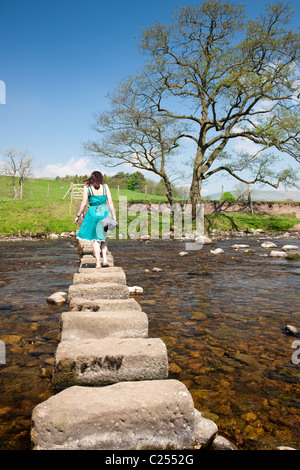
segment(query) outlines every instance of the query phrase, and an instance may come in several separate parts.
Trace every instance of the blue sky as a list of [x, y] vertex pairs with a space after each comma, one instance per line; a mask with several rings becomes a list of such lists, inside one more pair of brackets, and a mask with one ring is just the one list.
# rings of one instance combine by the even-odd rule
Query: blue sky
[[[50, 176], [88, 173], [95, 169], [95, 162], [86, 156], [82, 148], [82, 142], [97, 137], [89, 127], [92, 121], [92, 114], [97, 111], [104, 111], [108, 106], [107, 94], [112, 91], [117, 83], [131, 74], [135, 74], [144, 61], [137, 48], [137, 38], [143, 29], [158, 20], [167, 23], [173, 10], [179, 7], [199, 5], [199, 0], [113, 0], [106, 2], [99, 0], [0, 0], [0, 79], [6, 83], [6, 105], [0, 105], [0, 156], [9, 147], [28, 151], [34, 158], [34, 171], [36, 176]], [[265, 4], [258, 0], [252, 0], [247, 7], [249, 15], [254, 16], [264, 10]], [[209, 187], [209, 193], [219, 190], [221, 178], [216, 178]], [[296, 0], [291, 2], [297, 10], [295, 25], [300, 23], [300, 6]], [[104, 167], [96, 168], [106, 172]]]

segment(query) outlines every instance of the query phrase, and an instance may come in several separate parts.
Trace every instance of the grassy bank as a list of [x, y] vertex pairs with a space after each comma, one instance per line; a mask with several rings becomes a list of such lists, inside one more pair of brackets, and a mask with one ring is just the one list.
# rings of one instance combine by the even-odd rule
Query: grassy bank
[[[72, 211], [70, 216], [70, 193], [63, 199], [69, 188], [69, 183], [54, 180], [32, 179], [27, 180], [23, 189], [23, 199], [14, 200], [9, 177], [0, 176], [0, 236], [27, 235], [39, 235], [47, 233], [53, 233], [70, 232], [75, 230], [79, 227], [73, 221], [81, 201], [75, 201], [72, 206]], [[219, 230], [240, 230], [261, 229], [272, 232], [277, 231], [285, 231], [297, 224], [300, 220], [291, 216], [274, 216], [243, 213], [234, 213], [222, 214], [218, 213], [205, 216], [205, 227], [208, 234], [214, 229]], [[145, 200], [145, 194], [127, 190], [120, 190], [120, 196], [126, 196], [128, 201], [155, 203], [168, 202], [165, 197], [148, 194]], [[117, 190], [112, 188], [111, 193], [117, 210], [118, 208], [118, 197]], [[135, 217], [130, 216], [130, 221]]]
[[300, 222], [300, 220], [290, 215], [281, 215], [273, 216], [265, 214], [237, 213], [227, 213], [225, 214], [218, 213], [205, 216], [205, 227], [207, 232], [209, 233], [213, 230], [221, 231], [222, 230], [227, 231], [234, 230], [245, 231], [253, 229], [261, 229], [267, 232], [287, 231], [287, 230]]
[[[60, 233], [65, 231], [69, 232], [75, 230], [79, 227], [73, 221], [80, 204], [79, 199], [73, 202], [70, 215], [70, 193], [63, 199], [70, 186], [68, 182], [40, 179], [27, 179], [23, 188], [23, 199], [13, 199], [13, 192], [10, 178], [5, 176], [0, 176], [0, 236], [20, 235], [37, 235], [47, 233]], [[128, 201], [158, 202], [167, 202], [166, 197], [148, 194], [146, 198], [144, 193], [124, 189], [119, 192], [119, 196], [126, 196]], [[116, 208], [118, 205], [118, 193], [117, 189], [111, 188], [111, 192]]]

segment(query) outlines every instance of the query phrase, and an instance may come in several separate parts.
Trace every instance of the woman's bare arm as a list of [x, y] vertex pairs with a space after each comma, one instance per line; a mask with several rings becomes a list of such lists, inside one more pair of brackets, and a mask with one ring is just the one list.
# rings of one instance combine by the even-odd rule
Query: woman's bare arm
[[75, 219], [75, 223], [78, 219], [80, 215], [82, 217], [84, 210], [88, 201], [88, 189], [86, 185], [85, 185], [83, 189], [83, 196], [81, 204], [79, 210], [78, 215]]
[[114, 206], [110, 191], [109, 187], [106, 184], [106, 192], [108, 204], [112, 217], [112, 218], [116, 219], [116, 215]]

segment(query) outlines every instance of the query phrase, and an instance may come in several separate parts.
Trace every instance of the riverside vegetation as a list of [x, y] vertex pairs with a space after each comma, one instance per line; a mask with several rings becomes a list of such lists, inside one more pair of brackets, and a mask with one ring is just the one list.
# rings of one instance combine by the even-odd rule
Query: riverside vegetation
[[[63, 198], [69, 187], [69, 182], [59, 180], [31, 179], [26, 180], [23, 190], [23, 199], [13, 199], [9, 177], [0, 176], [0, 237], [11, 237], [18, 236], [37, 237], [46, 236], [52, 233], [72, 232], [79, 227], [73, 222], [77, 207], [77, 200], [73, 203], [71, 216], [69, 212], [70, 202], [70, 197]], [[300, 222], [297, 218], [289, 215], [271, 216], [266, 214], [234, 213], [223, 214], [217, 213], [205, 215], [205, 227], [207, 232], [214, 230], [220, 231], [225, 230], [247, 231], [253, 229], [260, 229], [271, 232], [286, 231]], [[147, 194], [146, 199], [144, 193], [120, 188], [119, 195], [127, 197], [128, 202], [167, 203], [167, 198], [159, 195]], [[116, 209], [118, 214], [118, 191], [114, 188], [110, 188]], [[47, 196], [48, 188], [49, 183], [49, 199]], [[128, 222], [135, 217], [130, 216]]]

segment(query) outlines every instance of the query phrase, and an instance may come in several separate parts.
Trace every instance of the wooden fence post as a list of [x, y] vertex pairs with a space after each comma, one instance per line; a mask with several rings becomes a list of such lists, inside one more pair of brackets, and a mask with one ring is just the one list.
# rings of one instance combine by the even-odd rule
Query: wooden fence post
[[72, 181], [71, 183], [71, 194], [70, 203], [69, 214], [71, 215], [72, 210], [72, 206], [74, 191], [74, 185]]

